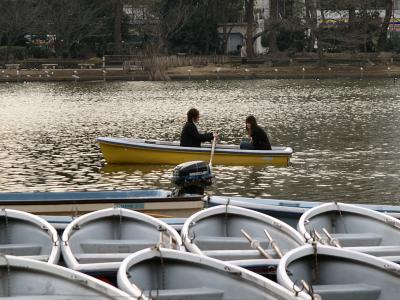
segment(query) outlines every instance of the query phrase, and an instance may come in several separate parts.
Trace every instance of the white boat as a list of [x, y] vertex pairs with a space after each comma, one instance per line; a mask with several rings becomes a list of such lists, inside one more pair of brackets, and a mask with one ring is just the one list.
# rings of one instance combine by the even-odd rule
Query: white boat
[[0, 282], [1, 286], [0, 291], [0, 296], [2, 299], [29, 300], [42, 300], [49, 299], [56, 300], [77, 299], [81, 300], [105, 299], [124, 300], [135, 299], [122, 291], [108, 284], [84, 274], [60, 266], [25, 258], [5, 255], [0, 255], [0, 265], [1, 273]]
[[51, 264], [57, 264], [60, 256], [60, 245], [57, 232], [53, 226], [43, 219], [32, 214], [11, 209], [0, 209], [0, 216], [1, 227], [0, 232], [0, 252], [4, 254], [24, 257], [36, 260], [47, 262]]
[[[258, 211], [276, 218], [296, 228], [301, 215], [310, 209], [324, 203], [323, 201], [307, 201], [295, 200], [273, 199], [242, 197], [233, 196], [235, 197], [221, 196], [209, 196], [202, 198], [207, 208], [218, 205], [224, 205], [229, 204]], [[400, 206], [394, 205], [363, 204], [362, 204], [353, 204], [355, 205], [378, 211], [389, 215], [396, 218], [400, 218]]]
[[271, 266], [276, 265], [281, 255], [294, 248], [304, 245], [305, 241], [299, 233], [290, 226], [279, 220], [263, 214], [250, 210], [230, 205], [224, 205], [206, 209], [196, 213], [187, 219], [181, 231], [181, 236], [186, 248], [193, 253], [231, 262], [250, 269], [258, 268], [262, 264]]
[[307, 235], [321, 243], [339, 247], [343, 247], [354, 250], [385, 258], [392, 261], [400, 262], [400, 221], [390, 216], [366, 208], [348, 204], [334, 202], [320, 205], [313, 208], [304, 213], [299, 221], [298, 230], [303, 236]]
[[140, 251], [127, 257], [121, 264], [118, 274], [118, 287], [132, 296], [142, 299], [167, 299], [194, 300], [235, 299], [270, 300], [274, 299], [285, 300], [303, 299], [290, 292], [276, 283], [254, 273], [239, 267], [214, 259], [189, 253], [181, 252], [174, 250], [160, 248], [156, 249], [152, 248]]
[[314, 244], [316, 246], [307, 245], [293, 250], [286, 254], [281, 260], [279, 264], [277, 277], [280, 284], [293, 292], [309, 299], [336, 300], [390, 300], [399, 299], [400, 273], [400, 266], [396, 264], [380, 258], [350, 250]]
[[69, 268], [87, 273], [116, 272], [121, 261], [130, 254], [148, 247], [154, 247], [161, 244], [165, 247], [169, 247], [175, 249], [180, 250], [184, 249], [179, 235], [172, 227], [161, 221], [153, 217], [141, 213], [126, 209], [118, 208], [111, 208], [90, 213], [82, 216], [72, 221], [65, 230], [62, 236], [62, 250], [64, 261]]

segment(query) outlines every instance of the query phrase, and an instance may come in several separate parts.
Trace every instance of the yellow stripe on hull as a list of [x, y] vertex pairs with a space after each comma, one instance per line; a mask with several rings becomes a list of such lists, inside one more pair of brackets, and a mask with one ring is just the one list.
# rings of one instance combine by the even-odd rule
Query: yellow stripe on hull
[[[136, 147], [126, 147], [122, 145], [117, 145], [100, 142], [100, 147], [104, 157], [108, 163], [121, 164], [169, 164], [176, 165], [184, 162], [200, 160], [203, 161], [209, 161], [210, 157], [210, 152], [199, 152], [179, 151], [169, 150], [147, 149]], [[220, 153], [216, 152], [213, 161], [214, 164], [225, 165], [240, 165], [244, 166], [251, 165], [262, 165], [285, 166], [289, 164], [290, 155], [283, 155], [275, 156], [247, 154], [233, 153]]]

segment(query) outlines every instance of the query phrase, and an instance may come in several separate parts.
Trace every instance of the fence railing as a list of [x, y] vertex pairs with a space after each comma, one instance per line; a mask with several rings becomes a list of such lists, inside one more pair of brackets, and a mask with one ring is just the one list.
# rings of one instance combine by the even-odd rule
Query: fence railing
[[144, 68], [149, 65], [159, 65], [168, 68], [172, 67], [189, 66], [205, 66], [211, 64], [225, 64], [230, 63], [230, 57], [223, 55], [183, 55], [161, 56], [148, 56], [140, 55], [134, 56], [123, 55], [119, 56], [106, 56], [105, 59], [106, 64], [122, 64], [124, 69], [130, 70], [131, 69], [137, 69]]

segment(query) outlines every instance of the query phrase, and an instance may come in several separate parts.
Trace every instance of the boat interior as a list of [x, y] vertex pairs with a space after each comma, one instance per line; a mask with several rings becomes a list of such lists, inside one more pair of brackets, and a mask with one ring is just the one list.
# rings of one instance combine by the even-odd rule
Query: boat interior
[[60, 277], [53, 273], [48, 273], [42, 270], [38, 270], [31, 268], [10, 265], [5, 264], [0, 265], [0, 299], [27, 300], [33, 299], [38, 300], [44, 299], [45, 300], [86, 299], [114, 299], [116, 298], [103, 293], [103, 289], [94, 289], [86, 284], [82, 284], [78, 279], [69, 274], [69, 278]]
[[224, 299], [284, 299], [271, 292], [267, 294], [265, 289], [251, 282], [246, 281], [240, 276], [217, 269], [201, 264], [167, 258], [161, 256], [139, 262], [131, 267], [127, 272], [128, 279], [147, 296], [153, 299], [166, 299], [170, 300], [187, 299], [203, 300]]
[[22, 256], [26, 258], [29, 258], [46, 262], [49, 261], [50, 256], [53, 249], [53, 242], [51, 237], [46, 229], [28, 221], [22, 219], [10, 217], [6, 215], [0, 216], [0, 252], [3, 254], [18, 256]]
[[287, 233], [283, 231], [277, 226], [252, 218], [246, 216], [228, 213], [215, 215], [196, 221], [195, 225], [191, 226], [189, 230], [189, 237], [198, 248], [207, 256], [224, 260], [266, 259], [259, 251], [252, 249], [252, 243], [243, 235], [242, 230], [249, 234], [253, 239], [258, 241], [259, 245], [274, 259], [279, 258], [275, 250], [271, 248], [271, 244], [264, 232], [266, 228], [279, 247], [284, 253], [301, 245], [298, 241]]
[[[159, 145], [170, 146], [179, 147], [181, 142], [177, 141], [171, 141], [149, 140], [134, 139], [128, 138], [124, 138], [120, 140], [124, 140], [127, 142], [139, 143], [150, 144]], [[218, 143], [215, 147], [217, 149], [240, 149], [239, 145], [226, 144], [222, 143]], [[211, 148], [213, 144], [209, 143], [202, 143], [201, 146], [203, 148]], [[288, 148], [286, 147], [280, 147], [274, 146], [273, 145], [272, 150], [284, 150]]]
[[158, 227], [149, 223], [136, 219], [119, 216], [107, 216], [85, 223], [81, 226], [74, 228], [69, 237], [69, 246], [72, 252], [79, 264], [84, 264], [114, 262], [119, 262], [129, 255], [137, 251], [147, 248], [153, 247], [161, 243], [168, 248], [179, 249], [179, 242], [162, 227]]
[[332, 240], [324, 233], [324, 228], [333, 239], [333, 243], [337, 241], [340, 246], [377, 256], [393, 261], [400, 261], [400, 229], [388, 223], [360, 214], [353, 213], [345, 211], [336, 211], [336, 210], [317, 215], [306, 221], [306, 227], [308, 232], [312, 235], [316, 230], [323, 238], [322, 243], [332, 244]]
[[398, 299], [398, 294], [399, 274], [395, 274], [387, 272], [365, 262], [357, 261], [345, 258], [319, 254], [305, 256], [293, 261], [286, 267], [287, 273], [294, 284], [299, 285], [302, 280], [306, 282], [316, 294], [320, 295], [323, 300], [334, 300], [338, 299], [345, 300], [381, 300]]

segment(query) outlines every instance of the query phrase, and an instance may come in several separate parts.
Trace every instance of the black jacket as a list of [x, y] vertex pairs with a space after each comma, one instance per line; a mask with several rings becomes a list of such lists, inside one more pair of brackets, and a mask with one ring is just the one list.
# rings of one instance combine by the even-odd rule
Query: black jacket
[[203, 142], [210, 141], [213, 139], [213, 134], [211, 133], [200, 134], [197, 129], [196, 125], [195, 124], [191, 122], [187, 122], [184, 126], [181, 133], [180, 142], [180, 146], [187, 147], [201, 147], [201, 143]]
[[268, 137], [266, 133], [261, 127], [257, 125], [257, 126], [253, 127], [251, 132], [252, 142], [253, 145], [256, 150], [271, 150], [271, 145], [269, 141]]

